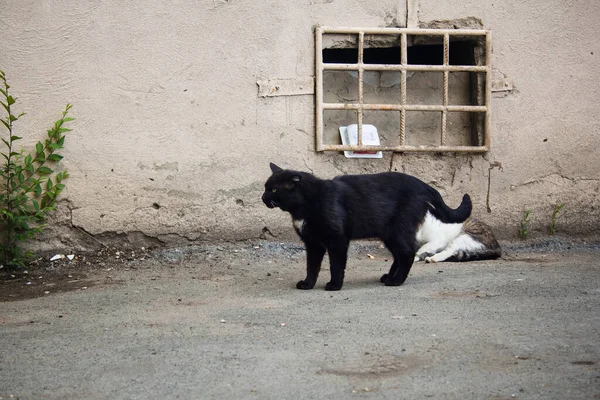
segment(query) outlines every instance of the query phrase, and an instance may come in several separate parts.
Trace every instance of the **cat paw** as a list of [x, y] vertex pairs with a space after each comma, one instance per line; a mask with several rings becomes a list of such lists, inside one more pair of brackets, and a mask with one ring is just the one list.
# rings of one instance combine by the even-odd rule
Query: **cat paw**
[[325, 290], [330, 291], [338, 291], [342, 288], [342, 284], [332, 283], [334, 282], [328, 282], [325, 286]]
[[390, 278], [389, 275], [390, 274], [385, 274], [381, 277], [380, 281], [386, 286], [399, 286], [403, 284], [406, 278], [405, 278], [401, 280], [396, 279], [396, 280]]
[[388, 279], [384, 283], [385, 286], [399, 286], [403, 284], [403, 282], [399, 282]]
[[435, 263], [438, 261], [432, 256], [428, 257], [426, 257], [425, 260], [426, 263]]
[[315, 284], [316, 283], [312, 283], [312, 284], [304, 280], [300, 281], [299, 281], [296, 286], [297, 289], [305, 290], [309, 290], [313, 288]]

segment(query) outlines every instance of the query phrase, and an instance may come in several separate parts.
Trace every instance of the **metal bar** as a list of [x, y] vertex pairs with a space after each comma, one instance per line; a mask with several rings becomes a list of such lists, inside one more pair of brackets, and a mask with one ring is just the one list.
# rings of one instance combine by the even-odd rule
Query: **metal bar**
[[362, 32], [365, 34], [401, 34], [414, 35], [441, 36], [447, 34], [454, 36], [485, 36], [490, 30], [480, 29], [427, 29], [405, 28], [381, 28], [349, 27], [321, 27], [323, 33], [330, 34], [355, 34]]
[[322, 48], [322, 27], [317, 26], [315, 30], [315, 62], [316, 66], [315, 81], [315, 106], [316, 110], [315, 123], [315, 146], [317, 152], [323, 151], [323, 132], [324, 128], [323, 119], [323, 71]]
[[488, 106], [452, 105], [420, 105], [382, 104], [368, 104], [346, 103], [323, 103], [322, 108], [326, 110], [367, 110], [390, 111], [437, 111], [441, 112], [445, 111], [450, 112], [482, 112], [484, 113], [488, 111]]
[[485, 114], [484, 125], [484, 145], [489, 151], [490, 147], [490, 109], [489, 109], [491, 102], [491, 86], [492, 74], [491, 61], [492, 47], [491, 32], [488, 31], [486, 34], [486, 69], [487, 67], [485, 78], [486, 76], [485, 93], [485, 105], [488, 110]]
[[[441, 131], [441, 136], [440, 140], [441, 146], [445, 145], [446, 132], [447, 128], [447, 117], [448, 95], [448, 83], [449, 73], [446, 69], [443, 73], [443, 102], [444, 110], [442, 110]], [[443, 54], [443, 65], [448, 67], [449, 63], [449, 35], [444, 33]]]
[[[403, 107], [400, 111], [400, 145], [404, 147], [406, 140], [406, 111], [404, 108], [406, 105], [407, 87], [407, 78], [406, 69], [402, 69], [401, 72], [401, 106]], [[404, 32], [401, 35], [401, 66], [406, 67], [407, 63], [407, 36]]]
[[[357, 110], [357, 142], [358, 146], [362, 146], [363, 122], [363, 118], [362, 107]], [[364, 32], [359, 32], [358, 43], [358, 64], [363, 66], [364, 62]], [[364, 79], [363, 75], [364, 71], [363, 68], [359, 68], [358, 73], [358, 104], [362, 106], [363, 102], [363, 81]]]
[[344, 70], [357, 71], [361, 69], [368, 71], [437, 71], [442, 72], [446, 71], [453, 72], [487, 72], [487, 66], [470, 66], [466, 65], [462, 66], [458, 65], [425, 65], [409, 64], [405, 65], [399, 64], [364, 64], [324, 63], [322, 68], [325, 70], [331, 70], [346, 71]]
[[483, 146], [406, 146], [408, 145], [400, 146], [372, 146], [366, 145], [360, 146], [342, 145], [336, 144], [338, 145], [324, 145], [323, 151], [385, 151], [408, 152], [466, 152], [479, 153], [487, 151], [487, 147]]

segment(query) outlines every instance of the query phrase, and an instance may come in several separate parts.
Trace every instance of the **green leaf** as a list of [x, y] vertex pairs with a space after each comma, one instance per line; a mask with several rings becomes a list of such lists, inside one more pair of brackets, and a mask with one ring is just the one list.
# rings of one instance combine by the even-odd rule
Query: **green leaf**
[[57, 162], [63, 159], [63, 156], [62, 156], [58, 154], [52, 154], [48, 156], [47, 159], [51, 161]]
[[50, 191], [53, 187], [54, 186], [52, 180], [50, 179], [48, 179], [47, 184], [47, 190]]
[[41, 142], [37, 142], [36, 147], [36, 152], [38, 155], [42, 153], [43, 153], [43, 146]]
[[1, 119], [3, 120], [0, 120], [0, 123], [1, 121], [3, 125], [8, 129], [10, 129], [9, 125], [8, 124], [5, 120]]
[[1, 139], [4, 144], [8, 147], [10, 147], [10, 144], [3, 138]]
[[42, 190], [40, 183], [38, 182], [35, 187], [34, 191], [36, 196], [37, 197], [41, 196]]
[[10, 140], [13, 141], [22, 139], [23, 138], [15, 135], [14, 135], [10, 137]]
[[54, 150], [63, 148], [63, 146], [59, 144], [54, 143], [50, 143], [48, 146], [50, 150], [54, 151]]
[[46, 158], [45, 153], [43, 152], [41, 153], [39, 153], [36, 158], [35, 161], [42, 163], [45, 162]]
[[51, 174], [53, 171], [53, 170], [47, 167], [43, 166], [38, 169], [38, 172], [43, 175], [47, 174]]
[[67, 118], [63, 118], [63, 121], [66, 122], [74, 121], [75, 119], [76, 118], [68, 117]]
[[29, 164], [25, 169], [30, 175], [33, 175], [35, 171], [34, 168], [33, 164]]
[[14, 214], [8, 210], [4, 209], [0, 209], [0, 214], [4, 214], [5, 215], [9, 218], [12, 219], [14, 216]]
[[9, 95], [9, 96], [6, 97], [7, 102], [9, 106], [15, 103], [16, 101], [13, 97]]
[[32, 158], [31, 154], [28, 154], [25, 158], [24, 162], [26, 166], [29, 166], [32, 162]]
[[19, 184], [23, 184], [23, 183], [25, 180], [24, 174], [21, 172], [19, 173], [18, 174], [18, 178]]
[[32, 200], [33, 205], [34, 209], [38, 212], [40, 211], [40, 207], [38, 202], [36, 200]]
[[59, 133], [63, 133], [72, 131], [72, 129], [64, 128], [60, 128], [56, 131]]
[[56, 188], [57, 192], [62, 192], [62, 191], [66, 186], [64, 184], [60, 183], [56, 185]]
[[15, 116], [11, 114], [11, 115], [8, 116], [10, 121], [13, 122], [18, 120], [18, 117]]

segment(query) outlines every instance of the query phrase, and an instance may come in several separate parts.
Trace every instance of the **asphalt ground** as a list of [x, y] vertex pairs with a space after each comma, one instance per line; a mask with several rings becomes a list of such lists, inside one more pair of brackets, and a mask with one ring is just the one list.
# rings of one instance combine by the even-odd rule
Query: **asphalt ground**
[[[463, 263], [415, 264], [404, 286], [384, 287], [378, 279], [390, 267], [390, 255], [376, 243], [353, 244], [344, 286], [340, 292], [323, 291], [329, 273], [325, 266], [315, 290], [299, 291], [294, 286], [304, 275], [304, 252], [298, 244], [262, 243], [212, 245], [163, 250], [125, 262], [88, 265], [68, 263], [32, 273], [28, 281], [43, 291], [37, 297], [9, 299], [0, 303], [0, 398], [7, 399], [356, 399], [600, 399], [600, 249], [596, 246], [508, 246], [503, 260]], [[62, 272], [73, 278], [68, 289], [52, 283], [52, 275]], [[3, 284], [5, 295], [22, 283]]]

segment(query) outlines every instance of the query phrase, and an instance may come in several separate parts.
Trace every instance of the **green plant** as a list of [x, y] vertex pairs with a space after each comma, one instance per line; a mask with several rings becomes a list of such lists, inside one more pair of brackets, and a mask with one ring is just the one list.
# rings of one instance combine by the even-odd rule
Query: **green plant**
[[15, 143], [22, 138], [14, 134], [14, 125], [25, 113], [14, 115], [12, 109], [16, 99], [9, 94], [9, 87], [4, 72], [0, 70], [0, 91], [2, 98], [0, 102], [6, 113], [6, 117], [0, 120], [9, 135], [1, 138], [5, 148], [0, 154], [4, 158], [0, 173], [0, 263], [8, 269], [14, 269], [25, 266], [33, 253], [24, 250], [18, 245], [22, 241], [33, 238], [35, 234], [41, 232], [45, 227], [44, 223], [46, 214], [54, 208], [57, 196], [61, 193], [65, 186], [63, 182], [68, 176], [67, 171], [56, 172], [50, 167], [64, 158], [56, 152], [63, 147], [65, 138], [64, 133], [71, 131], [63, 126], [74, 119], [66, 117], [72, 106], [67, 104], [61, 118], [55, 122], [52, 128], [47, 131], [47, 139], [36, 143], [34, 151], [27, 153], [23, 150], [16, 152]]
[[523, 239], [527, 239], [529, 236], [529, 230], [528, 226], [531, 210], [526, 210], [525, 213], [524, 217], [521, 221], [520, 223], [519, 236]]
[[556, 232], [556, 228], [557, 218], [560, 211], [564, 208], [565, 204], [557, 202], [555, 205], [555, 208], [551, 218], [551, 221], [549, 229], [549, 235], [551, 236]]

